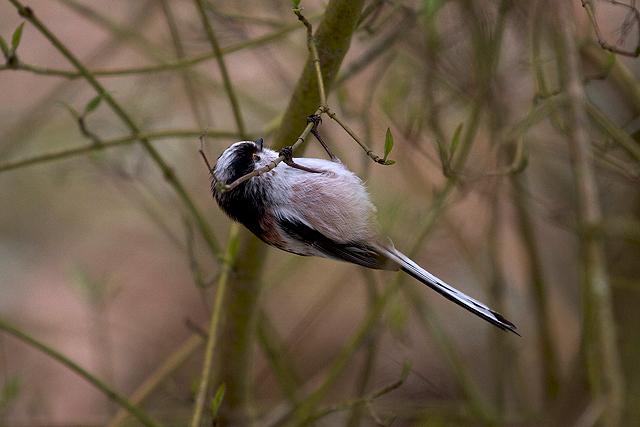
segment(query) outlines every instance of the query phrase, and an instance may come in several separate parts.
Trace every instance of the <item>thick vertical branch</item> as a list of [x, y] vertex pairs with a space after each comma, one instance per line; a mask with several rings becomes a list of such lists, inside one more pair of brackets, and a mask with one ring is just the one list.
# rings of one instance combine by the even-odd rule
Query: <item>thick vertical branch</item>
[[552, 401], [558, 394], [560, 381], [556, 348], [554, 343], [548, 303], [547, 286], [544, 275], [542, 261], [535, 233], [531, 212], [531, 207], [527, 202], [525, 195], [528, 191], [526, 173], [511, 176], [511, 183], [513, 187], [512, 198], [516, 211], [518, 225], [524, 247], [527, 257], [529, 282], [537, 325], [537, 345], [540, 355], [545, 396], [545, 401]]
[[[329, 93], [343, 59], [349, 47], [352, 34], [363, 6], [364, 0], [332, 0], [327, 7], [324, 18], [314, 35], [326, 92]], [[272, 145], [278, 148], [291, 144], [302, 131], [306, 124], [305, 118], [314, 112], [321, 103], [314, 62], [309, 58], [294, 91], [282, 120], [282, 124], [276, 134]]]
[[[222, 271], [219, 277], [213, 311], [211, 317], [207, 342], [199, 388], [196, 401], [195, 408], [191, 422], [191, 427], [199, 427], [203, 413], [208, 390], [209, 382], [213, 369], [213, 359], [222, 317], [222, 307], [226, 298], [225, 294], [229, 279], [230, 271], [234, 266], [236, 260], [235, 256], [239, 237], [240, 228], [239, 224], [235, 223], [230, 226], [229, 240], [227, 244], [226, 255], [222, 267]], [[237, 96], [220, 49], [215, 32], [205, 13], [203, 0], [194, 0], [209, 42], [216, 56], [217, 62], [222, 76], [224, 87], [232, 109], [239, 137], [244, 140], [246, 133], [243, 119]], [[236, 397], [245, 404], [247, 393], [242, 391], [238, 392], [236, 388], [228, 389], [228, 398], [232, 403], [236, 401]], [[241, 323], [251, 320], [251, 316], [243, 313], [233, 313], [231, 305], [226, 307], [230, 310], [226, 314]], [[244, 301], [245, 296], [242, 288], [232, 286], [229, 292], [231, 300], [238, 299]], [[242, 352], [232, 359], [234, 362], [247, 360], [251, 351], [248, 343], [241, 348]], [[255, 305], [256, 297], [249, 296], [251, 302]], [[243, 370], [241, 375], [246, 376], [246, 365]]]
[[201, 423], [209, 386], [209, 381], [212, 373], [213, 363], [213, 356], [217, 342], [220, 320], [222, 317], [222, 308], [225, 298], [225, 294], [230, 274], [230, 266], [234, 259], [239, 230], [238, 224], [233, 224], [230, 229], [230, 233], [227, 245], [227, 250], [223, 261], [221, 265], [222, 269], [219, 276], [216, 287], [216, 294], [209, 327], [201, 376], [193, 414], [191, 422], [191, 427], [199, 427]]
[[560, 18], [556, 23], [565, 52], [560, 56], [563, 75], [563, 85], [569, 97], [567, 124], [568, 141], [577, 193], [577, 206], [580, 225], [581, 261], [583, 287], [583, 342], [586, 358], [589, 381], [593, 400], [602, 402], [604, 407], [601, 420], [606, 427], [619, 425], [622, 407], [624, 389], [616, 340], [616, 329], [613, 317], [609, 282], [605, 261], [603, 242], [592, 230], [602, 221], [602, 215], [594, 171], [589, 137], [585, 95], [580, 74], [579, 56], [572, 29], [573, 13], [571, 3], [561, 2], [558, 5]]
[[[243, 231], [238, 254], [233, 267], [235, 274], [230, 277], [229, 288], [233, 290], [227, 299], [222, 351], [220, 363], [220, 380], [226, 384], [226, 391], [224, 404], [226, 412], [242, 418], [247, 412], [250, 392], [252, 337], [257, 316], [257, 302], [260, 291], [259, 278], [266, 254], [266, 246], [248, 233]], [[314, 36], [321, 66], [326, 92], [330, 90], [350, 43], [364, 0], [330, 0], [323, 19]], [[281, 126], [270, 145], [277, 149], [294, 143], [307, 124], [305, 118], [316, 110], [320, 102], [316, 72], [313, 61], [309, 59], [306, 64], [285, 112]]]

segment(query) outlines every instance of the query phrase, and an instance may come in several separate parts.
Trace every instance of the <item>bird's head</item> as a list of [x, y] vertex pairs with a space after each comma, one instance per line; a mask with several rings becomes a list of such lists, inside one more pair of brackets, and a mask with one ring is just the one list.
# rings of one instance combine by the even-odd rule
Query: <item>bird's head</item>
[[259, 138], [254, 141], [243, 141], [237, 142], [228, 147], [219, 157], [213, 169], [216, 178], [221, 182], [225, 184], [229, 184], [241, 177], [251, 172], [262, 165], [266, 163], [264, 157], [271, 157], [272, 150], [263, 148], [263, 139]]

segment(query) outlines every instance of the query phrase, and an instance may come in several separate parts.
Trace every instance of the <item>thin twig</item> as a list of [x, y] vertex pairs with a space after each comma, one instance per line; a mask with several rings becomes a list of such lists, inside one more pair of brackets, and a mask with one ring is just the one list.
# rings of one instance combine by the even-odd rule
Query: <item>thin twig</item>
[[86, 116], [80, 116], [77, 120], [78, 126], [82, 134], [87, 138], [92, 141], [94, 146], [99, 146], [103, 144], [103, 140], [95, 133], [89, 129], [86, 123]]
[[[311, 25], [307, 19], [302, 14], [301, 9], [293, 9], [293, 11], [307, 29], [307, 43], [311, 58], [314, 66], [320, 99], [320, 105], [313, 116], [320, 116], [325, 113], [335, 121], [356, 141], [369, 157], [377, 163], [384, 165], [392, 164], [378, 156], [362, 142], [360, 138], [343, 122], [338, 117], [326, 104], [326, 97], [320, 62]], [[279, 163], [287, 160], [285, 156], [281, 155], [265, 166], [242, 176], [230, 183], [224, 183], [216, 181], [216, 189], [219, 191], [231, 191], [243, 183], [254, 177], [262, 175], [272, 170], [277, 167]], [[291, 147], [292, 151], [302, 144], [310, 132], [314, 129], [315, 123], [309, 122], [296, 141]], [[305, 170], [297, 165], [290, 166]], [[314, 170], [306, 170], [309, 172], [319, 172]]]
[[297, 404], [299, 397], [300, 378], [295, 369], [295, 364], [289, 358], [284, 344], [278, 334], [268, 314], [264, 310], [259, 313], [259, 320], [257, 326], [257, 338], [261, 348], [265, 355], [273, 373], [289, 403], [293, 405]]
[[[89, 84], [102, 96], [104, 100], [134, 135], [141, 135], [140, 130], [131, 117], [99, 82], [96, 78], [64, 44], [40, 21], [30, 7], [25, 7], [19, 0], [9, 0], [18, 11], [20, 15], [31, 23], [82, 75]], [[138, 140], [158, 167], [162, 172], [165, 180], [170, 184], [194, 219], [211, 253], [217, 257], [220, 252], [218, 243], [208, 223], [200, 212], [173, 170], [147, 138], [138, 138]]]
[[394, 29], [374, 44], [358, 58], [351, 62], [348, 66], [338, 77], [336, 81], [336, 85], [341, 86], [342, 85], [372, 64], [376, 59], [386, 53], [390, 52], [398, 41], [411, 34], [410, 30], [415, 26], [417, 16], [415, 13], [403, 8], [404, 16], [401, 21], [394, 26]]
[[[224, 262], [222, 266], [223, 270], [219, 278], [216, 293], [213, 312], [211, 318], [199, 387], [196, 399], [195, 406], [191, 422], [191, 427], [199, 427], [206, 400], [213, 361], [213, 352], [216, 343], [223, 303], [229, 275], [237, 247], [237, 242], [240, 230], [238, 224], [234, 223], [231, 227]], [[194, 0], [208, 39], [212, 49], [216, 56], [227, 96], [231, 105], [239, 137], [244, 140], [246, 136], [244, 123], [239, 103], [218, 43], [217, 38], [205, 11], [203, 0]], [[201, 148], [200, 153], [203, 157], [211, 174], [215, 177], [212, 169]]]
[[368, 147], [364, 143], [351, 128], [338, 118], [336, 114], [328, 107], [326, 107], [323, 109], [326, 114], [343, 128], [351, 137], [365, 152], [373, 161], [380, 164], [385, 165], [390, 164], [382, 158], [377, 155]]
[[[206, 61], [218, 58], [216, 52], [209, 52], [209, 53], [197, 55], [189, 58], [180, 59], [162, 64], [125, 68], [101, 69], [90, 70], [92, 75], [99, 77], [123, 77], [132, 75], [168, 72], [192, 67]], [[74, 79], [83, 77], [82, 73], [76, 71], [59, 69], [24, 63], [18, 59], [17, 63], [13, 65], [0, 65], [0, 71], [7, 70], [19, 70], [29, 72], [40, 75], [45, 75], [70, 79]], [[221, 49], [220, 54], [225, 55], [243, 50], [249, 48], [254, 48], [278, 39], [299, 28], [299, 24], [291, 24], [279, 30], [257, 38], [241, 42]], [[308, 19], [313, 20], [317, 19], [321, 15], [315, 15]]]
[[535, 233], [532, 209], [526, 196], [529, 190], [528, 185], [527, 172], [517, 176], [512, 174], [510, 181], [513, 188], [511, 192], [513, 204], [515, 208], [517, 224], [526, 255], [528, 272], [528, 285], [533, 298], [535, 317], [537, 324], [537, 336], [538, 342], [537, 346], [540, 356], [544, 381], [545, 399], [548, 403], [556, 397], [559, 389], [560, 381], [557, 352], [557, 347], [554, 342], [554, 338], [552, 322], [550, 317], [548, 289], [549, 285], [545, 278], [541, 251]]
[[[231, 191], [243, 183], [254, 177], [262, 175], [272, 170], [278, 166], [278, 164], [285, 160], [285, 156], [281, 155], [265, 166], [257, 169], [240, 177], [231, 183], [227, 184], [217, 181], [216, 184], [216, 188], [220, 191]], [[311, 131], [314, 125], [313, 123], [308, 123], [302, 133], [291, 147], [293, 151], [302, 144]], [[321, 114], [323, 110], [320, 107], [315, 114], [317, 115]]]
[[[184, 364], [189, 357], [204, 343], [204, 339], [198, 334], [193, 334], [165, 359], [165, 361], [152, 372], [138, 387], [131, 395], [129, 399], [132, 404], [137, 405], [141, 403], [163, 382], [177, 369]], [[127, 412], [121, 409], [116, 414], [113, 418], [107, 425], [107, 427], [118, 427], [127, 417]]]
[[198, 151], [201, 156], [202, 157], [209, 172], [209, 173], [213, 175], [214, 171], [205, 153], [204, 152], [203, 148], [205, 140], [205, 135], [201, 135], [199, 139], [200, 139], [200, 148]]
[[[189, 102], [190, 108], [193, 116], [196, 122], [199, 127], [205, 127], [211, 115], [210, 107], [203, 93], [197, 90], [197, 88], [194, 84], [194, 73], [187, 69], [181, 69], [180, 73], [185, 93]], [[187, 56], [185, 51], [176, 19], [172, 11], [169, 0], [161, 0], [160, 4], [162, 8], [164, 16], [168, 26], [177, 59], [183, 59]]]
[[[324, 409], [317, 413], [306, 422], [311, 423], [321, 418], [334, 412], [343, 411], [362, 404], [369, 405], [377, 399], [399, 388], [403, 385], [411, 371], [409, 363], [405, 363], [400, 376], [397, 380], [376, 390], [364, 397], [350, 400]], [[375, 418], [375, 412], [371, 415]], [[375, 421], [380, 423], [380, 419]]]
[[[593, 0], [582, 0], [581, 2], [594, 29], [598, 42], [602, 48], [611, 52], [630, 57], [638, 57], [640, 54], [640, 34], [639, 39], [634, 50], [627, 50], [611, 44], [606, 41], [599, 26], [595, 11], [594, 3]], [[640, 32], [640, 11], [633, 6], [614, 0], [609, 0], [610, 3], [615, 5], [624, 7], [629, 9], [629, 12], [634, 19]]]
[[238, 135], [241, 139], [245, 139], [246, 137], [244, 122], [238, 100], [225, 63], [222, 57], [222, 51], [217, 40], [215, 33], [207, 16], [204, 8], [204, 4], [203, 0], [194, 0], [208, 39], [218, 64], [227, 96], [231, 105], [238, 131]]
[[20, 160], [0, 164], [0, 173], [35, 165], [73, 157], [93, 152], [115, 147], [133, 144], [140, 139], [156, 140], [186, 137], [196, 137], [205, 134], [210, 137], [226, 139], [235, 137], [236, 132], [230, 131], [214, 131], [198, 129], [178, 129], [171, 130], [143, 133], [101, 141], [101, 144], [85, 145], [79, 147], [61, 150], [38, 155]]
[[603, 426], [618, 426], [621, 419], [624, 400], [624, 380], [622, 375], [616, 337], [616, 328], [613, 312], [610, 287], [602, 239], [589, 230], [602, 222], [602, 215], [596, 179], [591, 160], [591, 149], [588, 131], [587, 101], [581, 79], [578, 52], [572, 27], [572, 15], [568, 3], [560, 2], [559, 6], [561, 14], [558, 23], [564, 53], [560, 55], [565, 87], [570, 101], [567, 117], [568, 140], [578, 200], [577, 210], [581, 226], [580, 239], [582, 252], [581, 265], [583, 280], [583, 336], [589, 383], [594, 401], [602, 399], [604, 406], [602, 417]]
[[139, 421], [146, 426], [157, 427], [161, 425], [154, 420], [145, 412], [105, 383], [67, 357], [56, 350], [36, 339], [4, 320], [0, 318], [0, 329], [10, 334], [34, 348], [42, 352], [62, 364], [82, 377], [110, 399], [124, 408]]
[[321, 106], [326, 106], [327, 102], [326, 94], [324, 84], [324, 80], [322, 76], [321, 66], [316, 44], [313, 35], [313, 30], [311, 24], [304, 16], [299, 8], [294, 8], [293, 12], [304, 25], [306, 27], [307, 35], [307, 45], [310, 53], [311, 61], [313, 62], [316, 73], [317, 82]]
[[190, 426], [192, 427], [200, 427], [200, 425], [210, 380], [213, 362], [213, 352], [216, 345], [223, 303], [225, 296], [228, 280], [232, 265], [236, 254], [237, 244], [240, 228], [236, 222], [231, 227], [225, 255], [221, 266], [222, 270], [220, 274], [216, 288], [216, 296], [210, 322], [207, 341], [196, 401], [194, 407], [194, 411]]

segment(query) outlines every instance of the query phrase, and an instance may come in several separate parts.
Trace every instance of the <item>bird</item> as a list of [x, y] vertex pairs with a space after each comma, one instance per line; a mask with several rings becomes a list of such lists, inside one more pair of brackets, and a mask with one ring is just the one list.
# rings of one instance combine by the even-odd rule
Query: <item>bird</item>
[[[291, 148], [279, 152], [265, 147], [263, 138], [252, 141], [241, 141], [233, 143], [220, 154], [213, 168], [207, 163], [212, 179], [211, 191], [219, 207], [233, 220], [239, 222], [266, 244], [291, 253], [303, 256], [317, 256], [346, 262], [372, 269], [397, 271], [401, 270], [446, 298], [499, 328], [519, 335], [516, 326], [499, 313], [451, 286], [426, 270], [394, 247], [391, 241], [380, 236], [376, 227], [376, 209], [362, 180], [330, 152], [322, 140], [320, 141], [329, 154], [330, 160], [315, 158], [293, 158]], [[256, 175], [232, 188], [223, 188], [238, 179], [268, 165], [272, 166], [277, 163], [272, 169]], [[286, 161], [276, 163], [281, 154]]]

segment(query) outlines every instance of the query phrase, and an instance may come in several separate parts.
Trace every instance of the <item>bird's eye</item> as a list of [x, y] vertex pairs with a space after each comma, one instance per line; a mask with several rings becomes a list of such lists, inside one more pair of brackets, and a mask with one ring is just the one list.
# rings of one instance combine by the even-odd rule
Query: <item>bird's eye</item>
[[259, 155], [255, 154], [253, 156], [254, 161], [260, 161], [261, 159], [261, 157]]

